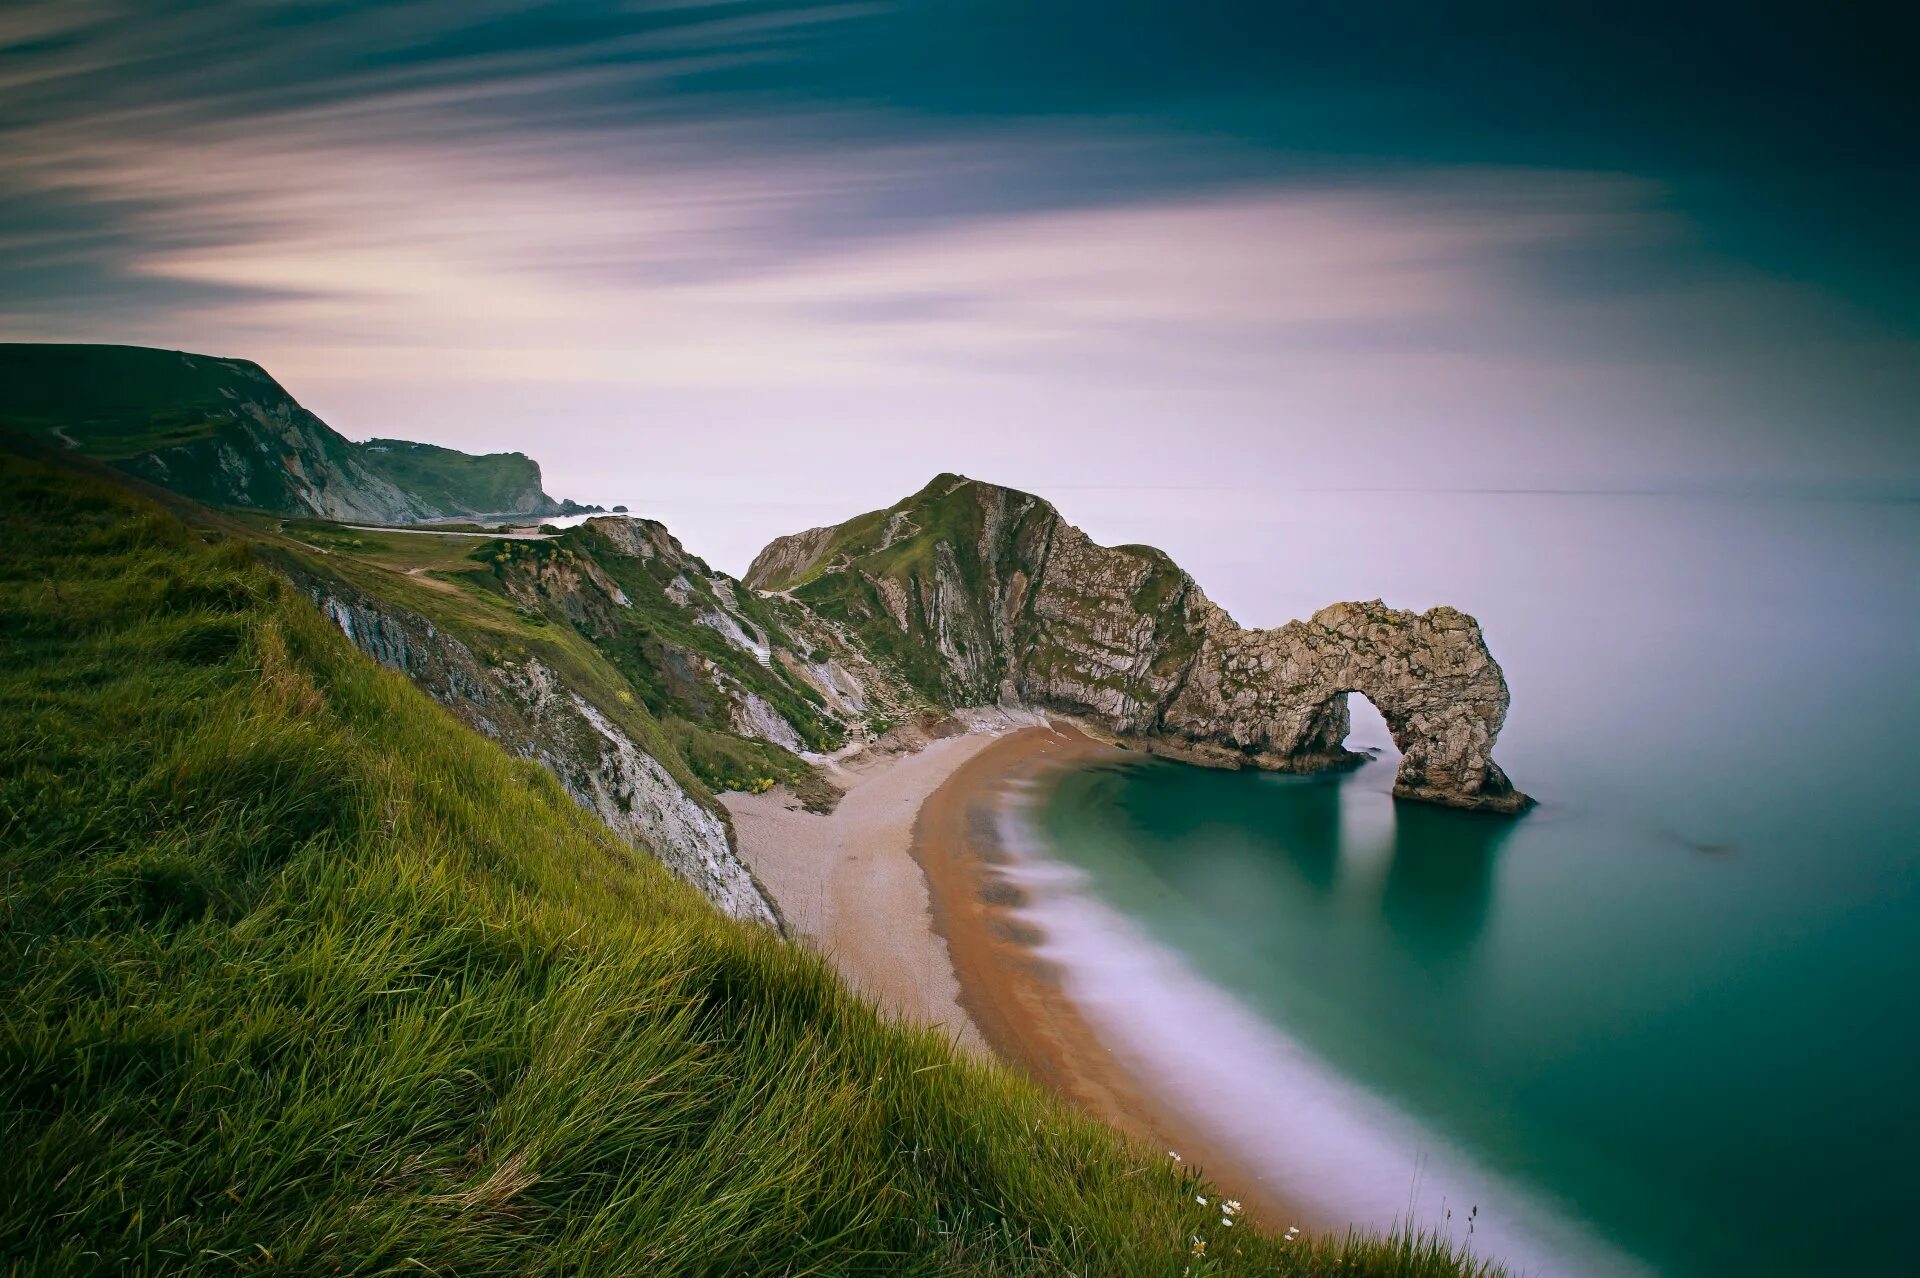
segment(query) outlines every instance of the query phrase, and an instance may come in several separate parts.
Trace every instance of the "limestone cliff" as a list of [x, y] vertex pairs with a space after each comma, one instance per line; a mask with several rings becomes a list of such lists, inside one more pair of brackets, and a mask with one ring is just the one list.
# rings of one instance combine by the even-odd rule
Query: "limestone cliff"
[[734, 849], [731, 829], [716, 807], [695, 797], [635, 736], [618, 707], [598, 706], [554, 666], [531, 655], [515, 659], [486, 655], [417, 612], [294, 560], [276, 563], [363, 652], [406, 675], [460, 719], [516, 754], [536, 761], [551, 772], [568, 794], [641, 850], [653, 856], [732, 916], [777, 927], [777, 912]]
[[1347, 694], [1360, 691], [1379, 707], [1402, 754], [1396, 794], [1458, 807], [1517, 812], [1531, 801], [1516, 791], [1490, 755], [1508, 707], [1508, 689], [1474, 619], [1447, 607], [1415, 615], [1374, 602], [1337, 604], [1273, 630], [1242, 629], [1163, 553], [1145, 546], [1098, 547], [1037, 496], [944, 474], [906, 501], [837, 526], [779, 539], [754, 560], [746, 583], [799, 604], [851, 637], [888, 677], [937, 704], [1018, 703], [1084, 714], [1150, 749], [1217, 765], [1305, 771], [1355, 759], [1342, 745], [1348, 726]]
[[587, 509], [546, 496], [537, 464], [518, 452], [479, 456], [400, 440], [349, 441], [299, 404], [262, 368], [248, 361], [137, 347], [0, 343], [0, 423], [103, 461], [204, 504], [355, 522], [394, 523], [482, 514], [554, 515]]
[[500, 541], [483, 554], [501, 591], [526, 611], [542, 613], [579, 631], [636, 685], [653, 713], [771, 744], [796, 754], [837, 746], [842, 736], [841, 716], [831, 708], [835, 692], [834, 672], [809, 659], [816, 645], [789, 633], [780, 616], [793, 611], [763, 601], [688, 552], [661, 523], [629, 516], [606, 516], [545, 541]]

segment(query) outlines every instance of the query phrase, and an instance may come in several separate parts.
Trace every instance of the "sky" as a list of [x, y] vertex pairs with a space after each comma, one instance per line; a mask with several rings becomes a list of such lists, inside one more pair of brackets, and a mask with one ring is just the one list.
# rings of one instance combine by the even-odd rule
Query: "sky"
[[1224, 3], [1219, 0], [912, 0], [811, 4], [628, 0], [623, 3], [205, 3], [15, 0], [0, 11], [0, 339], [130, 342], [255, 359], [339, 431], [535, 455], [554, 494], [660, 513], [697, 549], [734, 571], [769, 536], [890, 503], [940, 471], [961, 471], [1102, 511], [1281, 501], [1289, 490], [1352, 490], [1382, 508], [1401, 490], [1529, 488], [1904, 494], [1920, 491], [1920, 167], [1912, 18], [1783, 4]]

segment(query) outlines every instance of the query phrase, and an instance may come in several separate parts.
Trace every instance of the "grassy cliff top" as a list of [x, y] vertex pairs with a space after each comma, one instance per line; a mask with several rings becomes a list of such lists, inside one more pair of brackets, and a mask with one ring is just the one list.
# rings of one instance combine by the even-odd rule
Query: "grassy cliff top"
[[442, 508], [488, 514], [528, 509], [542, 513], [556, 506], [541, 491], [541, 474], [539, 465], [520, 451], [476, 455], [429, 444], [376, 437], [358, 446], [362, 462], [403, 488]]
[[290, 398], [256, 363], [145, 347], [79, 344], [0, 343], [0, 424], [57, 441], [88, 456], [116, 460], [202, 438], [232, 416], [239, 399]]
[[[384, 438], [354, 445], [304, 409], [261, 366], [245, 360], [134, 346], [83, 344], [0, 343], [0, 424], [90, 456], [119, 463], [209, 438], [235, 422], [265, 412], [285, 415], [324, 441], [331, 456], [349, 457], [433, 509], [454, 513], [554, 513], [562, 507], [542, 492], [539, 465], [520, 452], [473, 455], [433, 445]], [[178, 485], [188, 477], [167, 480], [165, 471], [148, 475]]]
[[840, 985], [820, 958], [720, 916], [568, 800], [546, 773], [465, 729], [403, 678], [368, 661], [239, 539], [187, 525], [113, 482], [0, 449], [0, 497], [16, 523], [0, 557], [0, 871], [7, 885], [0, 941], [0, 1143], [7, 1151], [0, 1244], [12, 1273], [200, 1272], [1161, 1274], [1246, 1273], [1426, 1275], [1464, 1272], [1448, 1257], [1416, 1243], [1282, 1243], [1246, 1228], [1222, 1229], [1198, 1182], [1158, 1152], [1133, 1146], [1001, 1070], [960, 1060], [936, 1035], [890, 1026]]

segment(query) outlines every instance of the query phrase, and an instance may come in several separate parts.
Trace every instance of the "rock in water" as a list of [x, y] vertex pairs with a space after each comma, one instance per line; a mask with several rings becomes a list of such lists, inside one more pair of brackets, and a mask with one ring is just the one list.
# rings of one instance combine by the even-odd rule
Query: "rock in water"
[[1380, 709], [1402, 753], [1396, 795], [1463, 808], [1516, 813], [1529, 805], [1490, 755], [1508, 709], [1509, 689], [1473, 618], [1445, 606], [1418, 615], [1371, 602], [1337, 604], [1273, 630], [1244, 630], [1163, 553], [1147, 546], [1099, 547], [1038, 497], [954, 475], [941, 475], [920, 492], [889, 509], [774, 541], [756, 559], [745, 579], [750, 586], [785, 595], [858, 640], [867, 655], [930, 703], [949, 707], [1000, 701], [1081, 714], [1150, 750], [1216, 766], [1311, 770], [1359, 760], [1342, 745], [1349, 727], [1347, 693], [1362, 692]]

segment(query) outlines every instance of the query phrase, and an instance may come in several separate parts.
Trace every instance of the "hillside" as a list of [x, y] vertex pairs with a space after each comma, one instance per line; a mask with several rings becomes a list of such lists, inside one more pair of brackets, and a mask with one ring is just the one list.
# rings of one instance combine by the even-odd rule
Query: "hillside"
[[833, 689], [791, 651], [797, 644], [763, 602], [685, 551], [661, 524], [607, 516], [552, 537], [492, 537], [371, 530], [307, 521], [284, 521], [281, 533], [260, 532], [261, 555], [293, 582], [366, 653], [409, 677], [464, 722], [551, 771], [572, 796], [737, 917], [771, 923], [776, 911], [739, 861], [715, 791], [789, 785], [813, 806], [829, 806], [837, 793], [798, 752], [828, 750], [845, 740], [846, 727], [820, 689]]
[[551, 515], [581, 513], [588, 509], [572, 502], [558, 502], [544, 494], [539, 464], [520, 452], [477, 455], [428, 444], [393, 439], [373, 438], [358, 446], [360, 459], [369, 469], [445, 514], [507, 514]]
[[788, 598], [835, 626], [924, 697], [935, 704], [1018, 703], [1082, 715], [1150, 750], [1212, 765], [1306, 771], [1357, 760], [1343, 745], [1349, 727], [1348, 694], [1361, 691], [1380, 709], [1402, 754], [1394, 791], [1403, 797], [1496, 812], [1521, 812], [1532, 801], [1516, 791], [1490, 754], [1508, 711], [1509, 691], [1474, 619], [1446, 606], [1415, 615], [1375, 601], [1333, 604], [1305, 620], [1266, 630], [1243, 629], [1164, 553], [1147, 546], [1099, 547], [1037, 496], [945, 473], [900, 503], [842, 523], [777, 539], [757, 556], [745, 579], [750, 586]]
[[71, 448], [210, 505], [255, 509], [280, 514], [387, 523], [479, 514], [552, 515], [587, 509], [555, 501], [542, 491], [539, 466], [518, 452], [480, 456], [392, 439], [353, 444], [298, 404], [266, 372], [252, 362], [139, 347], [0, 343], [0, 424]]
[[0, 1249], [15, 1274], [322, 1272], [797, 1274], [1229, 1273], [1435, 1275], [1479, 1272], [1421, 1241], [1296, 1240], [1220, 1226], [1209, 1190], [1159, 1152], [1131, 1145], [1006, 1072], [957, 1058], [935, 1035], [890, 1026], [843, 990], [820, 959], [718, 913], [565, 794], [547, 770], [512, 757], [348, 643], [341, 626], [270, 569], [244, 526], [186, 510], [189, 523], [113, 481], [54, 458], [0, 449], [0, 495], [14, 523], [0, 556], [0, 869], [8, 885], [0, 947], [0, 1133], [9, 1168], [0, 1186]]

